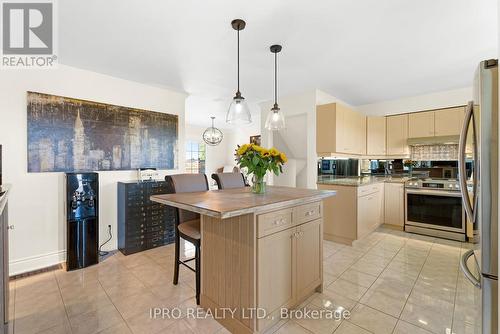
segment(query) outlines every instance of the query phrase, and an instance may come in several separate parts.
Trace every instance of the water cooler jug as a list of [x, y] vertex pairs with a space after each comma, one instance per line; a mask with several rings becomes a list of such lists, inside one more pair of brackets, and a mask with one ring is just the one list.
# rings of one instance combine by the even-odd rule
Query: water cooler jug
[[99, 186], [97, 173], [66, 173], [66, 201], [67, 223], [67, 271], [83, 268], [98, 263], [99, 252], [98, 251], [98, 233], [99, 229], [98, 218], [98, 192]]

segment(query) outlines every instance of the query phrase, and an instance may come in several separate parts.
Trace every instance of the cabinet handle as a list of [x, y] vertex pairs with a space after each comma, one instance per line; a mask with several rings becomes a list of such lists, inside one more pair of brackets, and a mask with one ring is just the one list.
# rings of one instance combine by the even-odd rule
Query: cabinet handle
[[309, 210], [311, 211], [307, 211], [305, 214], [306, 217], [310, 216], [314, 214], [314, 210]]
[[9, 230], [14, 230], [15, 226], [13, 225], [8, 225], [7, 228]]
[[287, 221], [284, 219], [278, 219], [280, 220], [276, 220], [272, 223], [274, 223], [274, 225], [281, 225], [285, 223]]

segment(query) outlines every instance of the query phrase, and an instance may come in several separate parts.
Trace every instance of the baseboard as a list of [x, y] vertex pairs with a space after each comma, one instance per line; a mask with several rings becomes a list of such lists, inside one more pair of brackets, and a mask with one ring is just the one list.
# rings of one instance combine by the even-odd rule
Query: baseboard
[[338, 236], [326, 233], [323, 234], [323, 239], [326, 240], [335, 242], [343, 244], [350, 246], [352, 246], [352, 244], [353, 240], [348, 238]]
[[404, 231], [404, 227], [403, 226], [388, 224], [383, 224], [381, 225], [384, 229], [385, 228], [401, 231]]
[[66, 261], [66, 250], [58, 251], [36, 256], [15, 260], [9, 262], [9, 275], [14, 276], [33, 271], [57, 265]]

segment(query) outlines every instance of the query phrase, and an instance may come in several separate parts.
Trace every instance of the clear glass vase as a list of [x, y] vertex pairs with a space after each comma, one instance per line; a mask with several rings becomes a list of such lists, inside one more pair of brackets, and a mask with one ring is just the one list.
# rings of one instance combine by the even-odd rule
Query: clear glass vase
[[252, 192], [256, 194], [264, 194], [266, 191], [266, 183], [264, 179], [264, 177], [258, 177], [254, 175], [253, 177]]

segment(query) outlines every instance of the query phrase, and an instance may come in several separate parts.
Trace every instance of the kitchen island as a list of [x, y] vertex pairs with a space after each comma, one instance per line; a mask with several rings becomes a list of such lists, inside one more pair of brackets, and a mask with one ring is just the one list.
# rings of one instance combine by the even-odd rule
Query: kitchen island
[[282, 187], [269, 187], [265, 195], [255, 195], [247, 188], [242, 188], [201, 192], [158, 195], [152, 196], [151, 200], [163, 204], [199, 213], [201, 217], [201, 307], [222, 316], [216, 320], [233, 333], [261, 333], [279, 321], [281, 308], [292, 308], [298, 305], [315, 291], [322, 291], [323, 276], [322, 263], [323, 224], [322, 200], [335, 195], [334, 191], [313, 190]]

